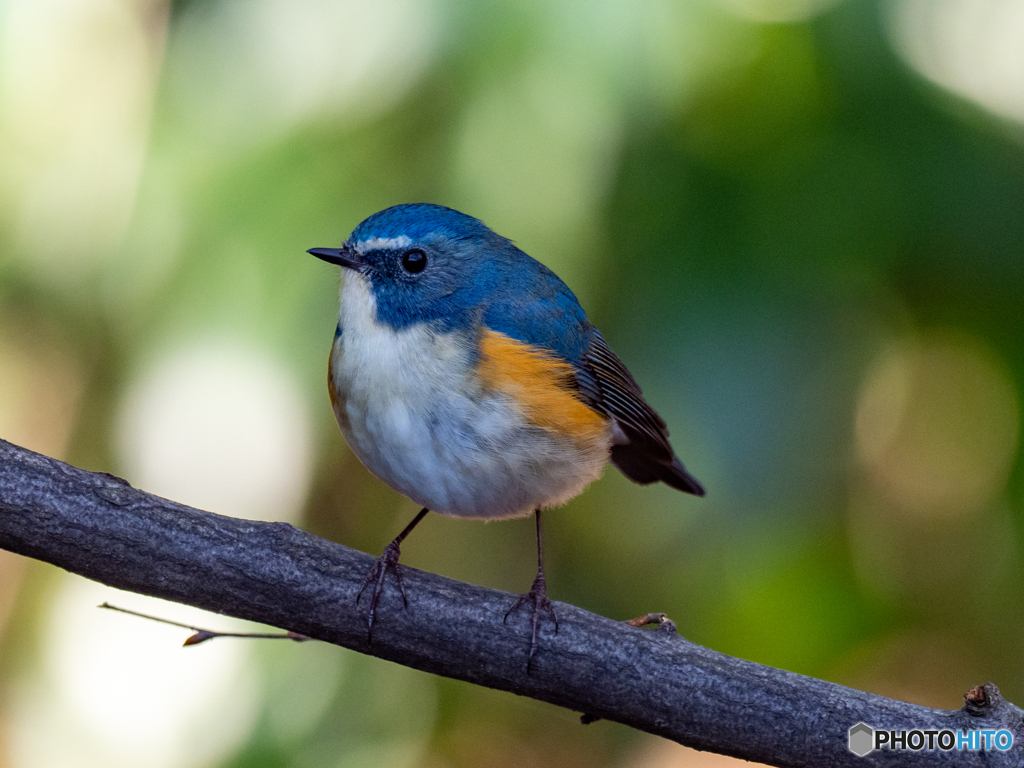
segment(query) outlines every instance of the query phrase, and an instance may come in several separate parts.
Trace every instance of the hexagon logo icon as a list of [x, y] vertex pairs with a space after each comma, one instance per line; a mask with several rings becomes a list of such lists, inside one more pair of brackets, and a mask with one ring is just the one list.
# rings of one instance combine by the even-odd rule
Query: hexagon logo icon
[[850, 728], [848, 732], [848, 747], [851, 752], [858, 756], [863, 757], [873, 751], [873, 737], [874, 729], [861, 721]]

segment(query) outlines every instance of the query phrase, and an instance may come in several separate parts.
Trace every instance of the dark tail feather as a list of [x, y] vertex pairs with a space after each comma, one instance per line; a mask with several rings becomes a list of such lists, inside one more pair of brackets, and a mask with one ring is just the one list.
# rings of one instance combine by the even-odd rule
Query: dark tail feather
[[687, 471], [678, 457], [674, 457], [672, 465], [664, 468], [659, 479], [668, 485], [681, 491], [692, 494], [699, 497], [705, 496], [705, 489], [699, 481]]
[[611, 460], [622, 473], [634, 482], [645, 485], [660, 481], [681, 491], [701, 497], [705, 495], [705, 490], [701, 483], [686, 470], [680, 460], [668, 451], [664, 451], [672, 457], [672, 463], [668, 464], [654, 459], [637, 444], [612, 445]]

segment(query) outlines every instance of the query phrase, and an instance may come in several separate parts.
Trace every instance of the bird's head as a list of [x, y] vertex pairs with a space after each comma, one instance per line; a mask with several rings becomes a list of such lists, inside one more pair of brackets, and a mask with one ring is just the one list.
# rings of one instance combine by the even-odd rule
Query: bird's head
[[352, 272], [367, 281], [376, 304], [377, 321], [399, 328], [418, 322], [437, 322], [458, 325], [471, 321], [473, 312], [486, 305], [493, 292], [504, 287], [513, 288], [536, 273], [539, 264], [476, 219], [446, 207], [429, 204], [406, 204], [392, 207], [374, 214], [359, 224], [341, 248], [313, 248], [309, 253]]

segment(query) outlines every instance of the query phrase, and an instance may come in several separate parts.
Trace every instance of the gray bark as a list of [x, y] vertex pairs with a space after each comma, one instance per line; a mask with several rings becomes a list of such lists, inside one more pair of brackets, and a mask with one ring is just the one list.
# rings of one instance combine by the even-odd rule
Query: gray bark
[[[389, 575], [371, 645], [366, 636], [365, 605], [355, 606], [355, 597], [374, 558], [280, 523], [253, 522], [206, 513], [138, 490], [116, 477], [80, 470], [0, 440], [0, 548], [35, 558], [105, 584], [267, 624], [429, 672], [519, 694], [650, 732], [692, 747], [779, 766], [1024, 766], [1024, 711], [1002, 699], [993, 684], [974, 690], [963, 709], [946, 711], [914, 705], [727, 656], [693, 644], [675, 634], [636, 628], [557, 602], [558, 633], [545, 620], [538, 652], [528, 675], [526, 665], [530, 638], [529, 611], [520, 611], [502, 621], [516, 596], [405, 568], [406, 609]], [[881, 730], [1006, 729], [1015, 736], [1010, 751], [876, 751], [861, 759], [847, 749], [848, 728], [861, 721]]]

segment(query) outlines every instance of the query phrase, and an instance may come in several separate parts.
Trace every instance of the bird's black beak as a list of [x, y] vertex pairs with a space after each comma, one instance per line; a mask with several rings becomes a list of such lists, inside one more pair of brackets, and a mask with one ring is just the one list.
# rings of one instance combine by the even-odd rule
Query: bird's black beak
[[311, 248], [307, 252], [323, 260], [349, 269], [360, 270], [366, 265], [354, 250], [346, 246], [339, 248]]

